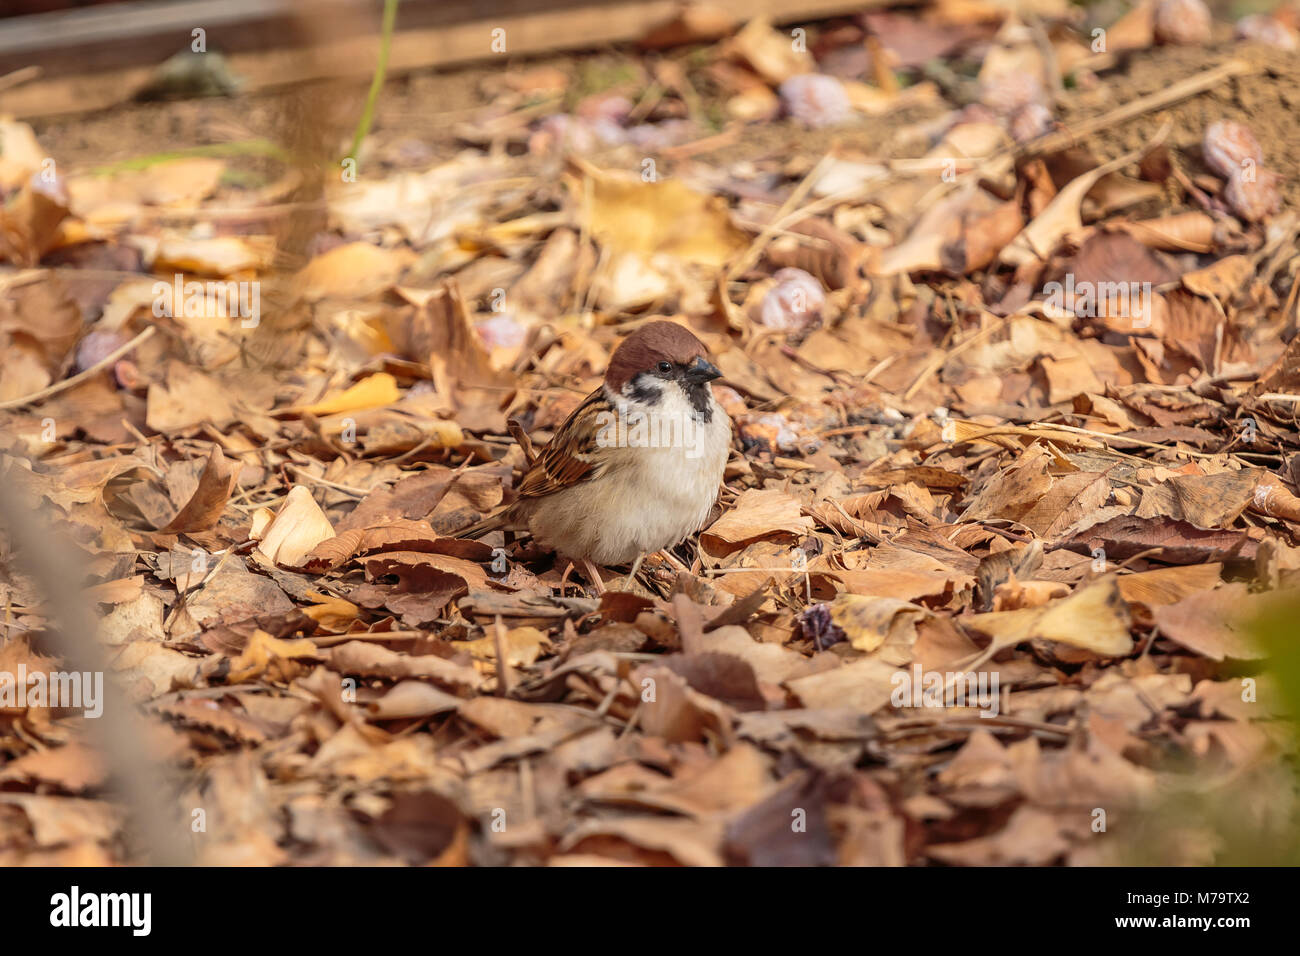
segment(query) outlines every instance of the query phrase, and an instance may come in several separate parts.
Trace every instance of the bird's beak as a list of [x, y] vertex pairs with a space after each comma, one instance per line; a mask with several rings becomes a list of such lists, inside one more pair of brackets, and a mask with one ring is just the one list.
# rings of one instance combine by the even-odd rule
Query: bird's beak
[[683, 377], [688, 384], [699, 384], [711, 381], [721, 377], [722, 373], [719, 369], [701, 356], [696, 358], [695, 362], [685, 370]]

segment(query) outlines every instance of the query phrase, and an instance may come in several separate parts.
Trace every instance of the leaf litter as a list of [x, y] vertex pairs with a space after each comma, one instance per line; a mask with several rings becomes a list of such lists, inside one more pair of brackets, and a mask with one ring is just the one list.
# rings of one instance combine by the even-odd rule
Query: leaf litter
[[[1119, 20], [1039, 0], [1016, 4], [939, 2], [784, 29], [689, 8], [632, 50], [473, 72], [466, 121], [414, 136], [382, 117], [354, 182], [291, 167], [255, 187], [237, 161], [205, 158], [41, 176], [46, 148], [28, 125], [3, 121], [0, 421], [4, 481], [82, 556], [115, 674], [148, 720], [148, 747], [174, 789], [177, 831], [201, 862], [222, 864], [939, 865], [1185, 862], [1195, 853], [1149, 821], [1170, 800], [1256, 793], [1241, 812], [1295, 840], [1294, 725], [1252, 621], [1300, 599], [1300, 380], [1294, 59], [1279, 58], [1298, 20], [1294, 6], [1238, 30], [1143, 3]], [[624, 334], [654, 316], [690, 325], [725, 371], [716, 393], [736, 426], [719, 505], [700, 535], [648, 561], [636, 582], [595, 596], [528, 539], [459, 540], [454, 533], [509, 501], [523, 465], [592, 387]], [[79, 710], [29, 698], [0, 700], [0, 858], [15, 863], [126, 864], [134, 859]], [[42, 588], [5, 546], [3, 672], [53, 675]], [[275, 210], [305, 176], [319, 179], [322, 215], [306, 250], [290, 248]], [[1185, 833], [1213, 836], [1213, 817], [1191, 815]]]

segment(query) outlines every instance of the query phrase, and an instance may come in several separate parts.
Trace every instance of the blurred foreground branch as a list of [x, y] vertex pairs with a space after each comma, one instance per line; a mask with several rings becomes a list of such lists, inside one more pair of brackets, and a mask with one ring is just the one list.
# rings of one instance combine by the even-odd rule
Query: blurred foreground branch
[[0, 499], [0, 527], [8, 532], [11, 550], [45, 596], [53, 623], [49, 641], [66, 666], [77, 671], [104, 674], [102, 716], [85, 721], [92, 744], [103, 754], [109, 770], [109, 785], [126, 810], [129, 842], [137, 851], [141, 862], [172, 867], [192, 862], [186, 833], [180, 829], [180, 816], [166, 799], [167, 785], [147, 751], [144, 723], [109, 669], [109, 658], [97, 637], [97, 620], [79, 583], [84, 579], [82, 563], [76, 551], [40, 523], [36, 505], [10, 481]]

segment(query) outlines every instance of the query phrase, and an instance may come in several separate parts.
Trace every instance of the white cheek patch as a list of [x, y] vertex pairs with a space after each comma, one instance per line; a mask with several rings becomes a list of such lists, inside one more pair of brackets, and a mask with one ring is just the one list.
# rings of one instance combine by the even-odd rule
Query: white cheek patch
[[620, 447], [659, 449], [682, 455], [690, 461], [703, 457], [711, 416], [696, 408], [680, 383], [668, 382], [657, 389], [653, 401], [639, 401], [635, 392], [645, 390], [645, 383], [624, 385], [622, 397], [609, 396], [614, 409], [598, 437], [598, 444], [607, 447], [615, 444]]
[[632, 403], [651, 405], [658, 403], [663, 394], [663, 384], [653, 377], [645, 373], [640, 373], [624, 384], [621, 390], [622, 396]]

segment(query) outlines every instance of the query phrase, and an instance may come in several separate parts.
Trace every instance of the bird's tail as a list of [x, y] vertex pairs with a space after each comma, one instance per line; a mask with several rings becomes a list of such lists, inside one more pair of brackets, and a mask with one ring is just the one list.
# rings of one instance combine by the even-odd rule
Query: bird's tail
[[452, 537], [461, 538], [470, 538], [477, 539], [493, 531], [508, 527], [512, 522], [511, 508], [507, 507], [487, 516], [478, 522], [454, 533]]
[[[515, 506], [507, 505], [476, 523], [453, 534], [458, 538], [479, 538], [494, 530], [511, 529], [520, 524]], [[529, 437], [519, 421], [510, 418], [507, 423], [508, 430], [516, 440], [524, 455], [526, 470], [532, 466], [536, 457]]]

